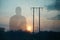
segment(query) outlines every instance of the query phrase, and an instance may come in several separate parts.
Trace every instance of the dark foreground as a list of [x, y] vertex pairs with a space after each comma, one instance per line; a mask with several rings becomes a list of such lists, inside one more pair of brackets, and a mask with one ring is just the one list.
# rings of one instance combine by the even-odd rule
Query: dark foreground
[[32, 33], [21, 31], [7, 31], [9, 32], [0, 31], [0, 40], [60, 40], [60, 32], [51, 32], [43, 31], [45, 32], [40, 31], [39, 33], [35, 33], [34, 36]]

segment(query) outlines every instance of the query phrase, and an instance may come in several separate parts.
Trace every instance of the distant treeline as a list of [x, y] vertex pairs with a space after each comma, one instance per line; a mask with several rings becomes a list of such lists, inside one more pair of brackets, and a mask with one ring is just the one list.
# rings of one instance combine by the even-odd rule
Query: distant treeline
[[43, 31], [45, 32], [40, 31], [39, 33], [35, 33], [33, 36], [33, 33], [31, 33], [19, 30], [20, 31], [11, 31], [5, 32], [1, 30], [0, 31], [0, 40], [60, 40], [60, 32], [55, 32], [49, 31], [51, 32]]

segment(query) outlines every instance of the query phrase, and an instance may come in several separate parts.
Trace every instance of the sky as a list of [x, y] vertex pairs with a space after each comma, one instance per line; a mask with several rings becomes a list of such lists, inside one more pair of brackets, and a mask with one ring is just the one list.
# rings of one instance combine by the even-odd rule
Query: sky
[[[5, 27], [6, 29], [9, 30], [9, 21], [11, 16], [15, 15], [16, 13], [15, 13], [15, 8], [18, 7], [18, 6], [22, 8], [22, 15], [26, 17], [27, 20], [27, 25], [32, 25], [32, 17], [33, 15], [32, 15], [32, 7], [43, 7], [43, 9], [40, 9], [41, 10], [41, 13], [40, 13], [40, 20], [41, 21], [40, 24], [41, 24], [41, 29], [43, 31], [47, 30], [48, 31], [52, 30], [52, 31], [56, 31], [56, 30], [59, 31], [59, 30], [57, 30], [58, 28], [60, 28], [60, 27], [57, 27], [58, 24], [60, 26], [59, 24], [60, 24], [60, 21], [59, 20], [56, 20], [54, 19], [54, 20], [50, 20], [50, 19], [53, 19], [53, 17], [55, 17], [56, 15], [59, 15], [57, 13], [59, 13], [59, 11], [54, 9], [54, 10], [49, 10], [49, 5], [53, 4], [54, 5], [56, 0], [0, 0], [0, 25], [1, 27]], [[37, 30], [38, 29], [38, 10], [35, 10], [36, 12], [35, 12], [35, 22], [37, 22], [37, 24], [36, 24], [35, 29], [36, 31], [39, 31]], [[56, 25], [56, 27], [53, 27], [54, 25]], [[56, 23], [54, 24], [54, 22]], [[52, 8], [52, 7], [51, 7]], [[57, 29], [56, 29], [57, 28]]]
[[[14, 11], [17, 6], [20, 6], [22, 9], [25, 14], [28, 9], [28, 13], [27, 11], [28, 14], [31, 9], [30, 8], [34, 6], [39, 7], [45, 7], [45, 5], [48, 5], [54, 2], [51, 0], [0, 0], [1, 5], [0, 3], [1, 7], [0, 6], [1, 14], [0, 16], [5, 16], [9, 15], [8, 16], [14, 15], [15, 11]], [[49, 2], [48, 3], [48, 1], [49, 1]], [[7, 12], [7, 13], [6, 14], [6, 12]], [[5, 12], [5, 15], [4, 14]], [[13, 14], [12, 15], [12, 13], [13, 13]]]

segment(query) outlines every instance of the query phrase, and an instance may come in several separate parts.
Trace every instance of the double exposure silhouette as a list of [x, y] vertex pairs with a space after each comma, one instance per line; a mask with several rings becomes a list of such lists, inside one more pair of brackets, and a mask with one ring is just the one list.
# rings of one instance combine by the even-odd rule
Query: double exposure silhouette
[[26, 20], [24, 16], [21, 15], [21, 8], [20, 7], [16, 7], [15, 13], [16, 11], [16, 15], [12, 16], [10, 19], [9, 26], [11, 31], [12, 30], [15, 31], [13, 30], [17, 31], [15, 30], [21, 30], [25, 31], [26, 24]]

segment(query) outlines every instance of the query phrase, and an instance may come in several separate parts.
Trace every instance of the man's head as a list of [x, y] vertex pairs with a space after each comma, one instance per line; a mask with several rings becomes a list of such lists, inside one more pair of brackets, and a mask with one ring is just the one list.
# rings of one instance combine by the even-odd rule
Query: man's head
[[20, 7], [16, 7], [16, 15], [21, 15], [21, 8]]

